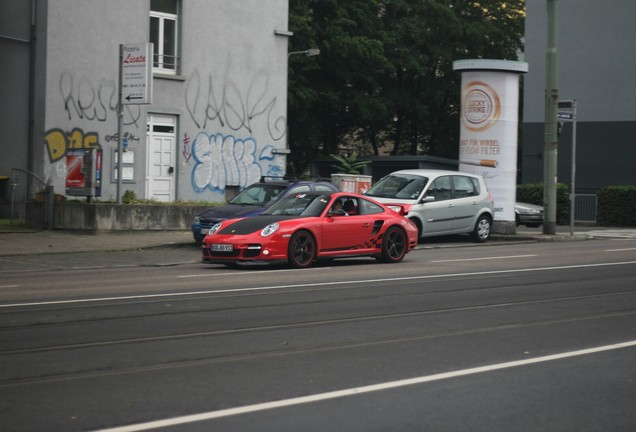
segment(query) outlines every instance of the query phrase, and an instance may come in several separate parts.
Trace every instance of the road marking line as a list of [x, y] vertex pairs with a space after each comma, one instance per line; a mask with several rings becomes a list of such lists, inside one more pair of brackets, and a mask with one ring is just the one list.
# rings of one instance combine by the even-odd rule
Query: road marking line
[[276, 290], [294, 288], [304, 288], [320, 286], [350, 285], [355, 284], [390, 282], [416, 280], [436, 279], [472, 276], [482, 276], [531, 272], [591, 268], [611, 266], [634, 265], [636, 261], [600, 263], [550, 267], [500, 270], [432, 275], [399, 277], [389, 278], [325, 282], [316, 282], [312, 283], [254, 287], [197, 291], [124, 296], [79, 299], [6, 304], [0, 304], [0, 308], [7, 308], [27, 306], [40, 306], [85, 303], [114, 301], [119, 300], [130, 300], [192, 296], [199, 295], [237, 293]]
[[0, 289], [7, 288], [15, 288], [21, 286], [19, 285], [3, 285], [5, 286], [0, 286]]
[[[331, 267], [322, 267], [320, 268], [292, 269], [267, 270], [257, 271], [236, 271], [228, 273], [216, 273], [213, 275], [214, 277], [225, 276], [234, 276], [238, 274], [244, 275], [249, 274], [264, 274], [286, 272], [296, 272], [303, 271], [318, 270], [331, 269]], [[208, 277], [212, 276], [209, 274], [194, 274], [190, 275], [185, 275], [175, 276], [178, 278], [185, 278]]]
[[629, 251], [636, 250], [636, 248], [624, 248], [620, 249], [613, 249], [605, 250], [605, 252], [616, 252]]
[[282, 408], [340, 398], [393, 389], [460, 377], [546, 362], [565, 359], [632, 347], [636, 346], [636, 340], [563, 353], [507, 362], [455, 371], [388, 382], [300, 397], [208, 412], [137, 424], [100, 430], [99, 432], [134, 432], [179, 425], [268, 410]]
[[456, 262], [467, 261], [492, 260], [513, 259], [518, 258], [522, 258], [535, 257], [539, 255], [534, 254], [529, 255], [506, 256], [492, 257], [486, 257], [472, 258], [458, 259], [440, 260], [430, 261], [433, 263]]

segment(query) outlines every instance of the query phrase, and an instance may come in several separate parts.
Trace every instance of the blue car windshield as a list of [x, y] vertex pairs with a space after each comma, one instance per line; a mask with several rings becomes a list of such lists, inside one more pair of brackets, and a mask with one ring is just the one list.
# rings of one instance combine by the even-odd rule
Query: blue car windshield
[[291, 215], [312, 217], [320, 216], [327, 206], [330, 200], [330, 195], [325, 195], [301, 193], [291, 195], [276, 203], [261, 214], [266, 215]]
[[266, 206], [271, 205], [280, 194], [287, 189], [288, 186], [284, 185], [268, 184], [254, 184], [245, 189], [228, 202], [231, 204], [244, 205]]

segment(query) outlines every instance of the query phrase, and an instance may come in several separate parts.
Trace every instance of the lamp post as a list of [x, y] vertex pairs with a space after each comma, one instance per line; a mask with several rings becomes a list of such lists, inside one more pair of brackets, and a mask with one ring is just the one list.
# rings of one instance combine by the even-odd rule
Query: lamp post
[[320, 55], [320, 49], [315, 48], [311, 48], [306, 50], [300, 51], [289, 52], [288, 55], [288, 59], [293, 55], [299, 55], [303, 54], [308, 57]]
[[558, 46], [557, 42], [558, 30], [558, 0], [547, 0], [548, 24], [548, 44], [546, 54], [546, 78], [545, 101], [544, 146], [544, 214], [543, 233], [555, 235], [556, 231], [556, 213], [557, 160], [558, 138], [557, 128], [558, 92]]
[[[292, 55], [304, 55], [307, 57], [317, 56], [320, 55], [320, 49], [316, 48], [311, 48], [306, 50], [289, 52], [287, 58], [288, 58], [287, 77], [287, 84], [286, 82], [287, 90], [287, 95], [289, 94], [289, 60]], [[287, 96], [285, 123], [286, 128], [285, 133], [285, 148], [284, 153], [288, 154], [290, 153], [289, 138], [288, 113], [289, 112], [288, 105], [289, 100]]]

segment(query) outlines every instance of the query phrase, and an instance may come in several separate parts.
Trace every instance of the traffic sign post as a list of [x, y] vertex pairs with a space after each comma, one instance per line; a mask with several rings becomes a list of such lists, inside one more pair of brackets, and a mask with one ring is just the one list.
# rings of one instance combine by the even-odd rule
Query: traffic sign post
[[118, 123], [117, 130], [118, 136], [117, 157], [117, 187], [116, 191], [117, 199], [117, 203], [121, 205], [122, 173], [122, 151], [124, 146], [123, 131], [123, 105], [152, 104], [152, 89], [153, 43], [136, 43], [134, 44], [119, 44], [119, 81], [118, 114]]
[[577, 109], [577, 105], [576, 100], [560, 100], [558, 103], [558, 110], [557, 117], [560, 122], [572, 122], [572, 146], [571, 179], [570, 202], [570, 235], [574, 234], [575, 199], [575, 185], [576, 163], [576, 131]]

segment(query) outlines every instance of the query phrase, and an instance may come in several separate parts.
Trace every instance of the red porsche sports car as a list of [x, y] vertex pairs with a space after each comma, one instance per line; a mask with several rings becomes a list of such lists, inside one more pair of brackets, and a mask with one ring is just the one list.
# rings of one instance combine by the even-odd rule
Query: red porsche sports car
[[417, 245], [417, 227], [405, 217], [405, 206], [384, 205], [360, 195], [342, 192], [330, 193], [312, 192], [294, 194], [278, 202], [260, 215], [247, 218], [222, 221], [212, 227], [202, 243], [203, 262], [224, 264], [229, 266], [249, 262], [288, 262], [292, 267], [303, 268], [310, 266], [315, 260], [362, 256], [371, 256], [381, 261], [392, 263], [398, 262]]

